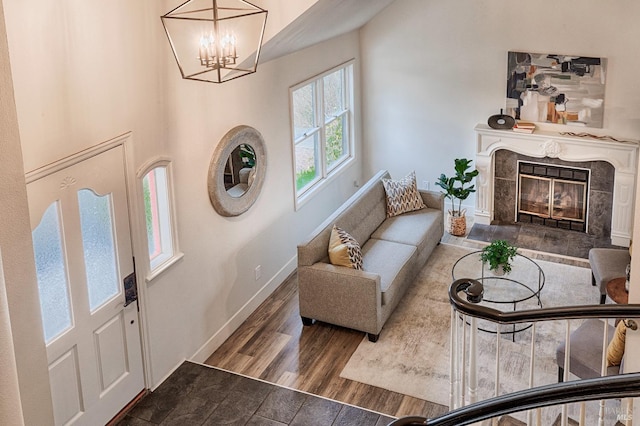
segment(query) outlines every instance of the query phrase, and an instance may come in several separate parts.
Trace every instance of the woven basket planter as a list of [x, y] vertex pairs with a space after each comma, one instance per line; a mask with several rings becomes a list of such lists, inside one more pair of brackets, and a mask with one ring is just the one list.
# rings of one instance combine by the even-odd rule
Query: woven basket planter
[[447, 228], [446, 227], [447, 232], [454, 236], [464, 236], [466, 233], [466, 210], [462, 210], [459, 215], [455, 215], [450, 211], [448, 211], [446, 224]]

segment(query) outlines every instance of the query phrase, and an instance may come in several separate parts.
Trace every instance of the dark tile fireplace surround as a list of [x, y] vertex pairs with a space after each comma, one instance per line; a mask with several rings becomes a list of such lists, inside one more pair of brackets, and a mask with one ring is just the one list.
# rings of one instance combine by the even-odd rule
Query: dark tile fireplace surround
[[[603, 161], [581, 162], [569, 162], [554, 158], [536, 158], [523, 155], [504, 149], [495, 152], [494, 219], [490, 225], [474, 224], [467, 238], [473, 240], [489, 242], [495, 239], [505, 239], [522, 248], [580, 258], [587, 258], [589, 249], [593, 247], [613, 247], [610, 240], [614, 181], [614, 168], [610, 163]], [[518, 161], [591, 169], [591, 175], [588, 194], [588, 232], [575, 231], [534, 224], [516, 222], [515, 215], [517, 192], [517, 179]]]

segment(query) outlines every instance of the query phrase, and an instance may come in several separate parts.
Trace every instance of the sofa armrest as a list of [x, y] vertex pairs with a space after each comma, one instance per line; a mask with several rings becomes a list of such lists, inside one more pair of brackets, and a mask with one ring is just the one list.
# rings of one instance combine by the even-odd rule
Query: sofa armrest
[[423, 200], [427, 207], [444, 211], [444, 204], [445, 196], [440, 192], [421, 189], [420, 188], [419, 192]]
[[299, 303], [301, 316], [355, 329], [369, 333], [378, 334], [382, 326], [381, 319], [381, 289], [380, 278], [378, 274], [325, 263], [319, 262], [309, 266], [303, 266], [298, 269]]

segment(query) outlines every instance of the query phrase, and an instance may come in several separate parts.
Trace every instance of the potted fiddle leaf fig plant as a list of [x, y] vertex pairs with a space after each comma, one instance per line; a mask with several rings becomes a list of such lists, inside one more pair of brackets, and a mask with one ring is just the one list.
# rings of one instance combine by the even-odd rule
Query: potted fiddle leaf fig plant
[[493, 271], [496, 275], [508, 274], [512, 269], [512, 261], [515, 257], [517, 253], [517, 247], [513, 246], [508, 241], [499, 239], [493, 241], [487, 246], [482, 249], [480, 256], [482, 262], [489, 265], [489, 270]]
[[[448, 232], [452, 235], [457, 236], [464, 236], [466, 233], [466, 209], [462, 209], [462, 201], [466, 200], [471, 193], [475, 192], [475, 185], [471, 184], [472, 181], [479, 173], [476, 169], [470, 170], [472, 161], [465, 158], [454, 160], [454, 166], [455, 174], [449, 177], [442, 173], [435, 184], [442, 188], [445, 197], [451, 200], [451, 207], [448, 211], [447, 219], [446, 223]], [[456, 206], [456, 200], [458, 201]]]

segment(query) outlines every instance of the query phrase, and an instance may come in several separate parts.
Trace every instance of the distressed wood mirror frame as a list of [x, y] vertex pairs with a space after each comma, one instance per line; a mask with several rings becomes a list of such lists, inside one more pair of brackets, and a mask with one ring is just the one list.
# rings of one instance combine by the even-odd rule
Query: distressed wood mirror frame
[[[266, 150], [263, 137], [255, 128], [241, 124], [227, 132], [220, 141], [213, 154], [208, 173], [208, 190], [211, 203], [214, 208], [220, 215], [228, 217], [237, 216], [245, 212], [255, 203], [263, 186], [266, 170]], [[232, 196], [226, 191], [224, 179], [225, 167], [233, 151], [243, 144], [251, 146], [255, 154], [255, 177], [244, 193], [237, 197]]]

